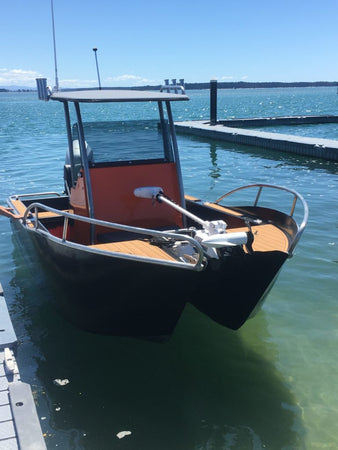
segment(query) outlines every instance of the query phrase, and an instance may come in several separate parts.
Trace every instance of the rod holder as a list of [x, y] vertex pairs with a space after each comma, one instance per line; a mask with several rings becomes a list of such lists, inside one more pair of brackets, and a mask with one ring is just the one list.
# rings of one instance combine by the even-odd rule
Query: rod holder
[[50, 90], [47, 86], [47, 79], [45, 78], [36, 78], [36, 80], [38, 95], [39, 100], [48, 101], [50, 96]]

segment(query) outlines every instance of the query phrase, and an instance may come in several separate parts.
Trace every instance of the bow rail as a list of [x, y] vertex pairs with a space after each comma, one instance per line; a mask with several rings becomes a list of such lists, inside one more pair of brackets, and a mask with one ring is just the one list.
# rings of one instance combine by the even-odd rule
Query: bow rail
[[[66, 244], [71, 247], [85, 250], [92, 253], [132, 260], [152, 263], [154, 260], [158, 264], [183, 268], [190, 270], [201, 271], [206, 267], [204, 263], [205, 257], [202, 246], [193, 238], [185, 234], [180, 234], [173, 232], [168, 232], [120, 224], [82, 216], [56, 209], [40, 203], [34, 202], [28, 206], [22, 219], [24, 225], [33, 224], [35, 231], [48, 235], [53, 241]], [[100, 226], [111, 229], [135, 233], [154, 238], [167, 239], [186, 242], [190, 243], [197, 253], [196, 263], [165, 260], [137, 255], [132, 255], [120, 252], [109, 251], [82, 244], [77, 243], [67, 239], [67, 232], [69, 224], [69, 220], [75, 220], [87, 223], [93, 226]], [[62, 238], [57, 237], [51, 234], [43, 225], [39, 220], [39, 214], [40, 210], [49, 212], [64, 218]]]
[[303, 213], [301, 222], [295, 220], [297, 227], [297, 232], [292, 243], [291, 244], [289, 250], [289, 254], [292, 255], [295, 248], [307, 224], [309, 213], [307, 204], [304, 198], [296, 191], [292, 189], [282, 186], [266, 184], [256, 183], [258, 184], [253, 184], [239, 187], [228, 192], [217, 199], [214, 203], [218, 204], [224, 199], [230, 196], [239, 191], [254, 188], [258, 188], [255, 200], [253, 206], [257, 208], [263, 189], [274, 189], [284, 191], [291, 194], [293, 197], [292, 203], [289, 215], [293, 218], [297, 202], [299, 200], [303, 208]]

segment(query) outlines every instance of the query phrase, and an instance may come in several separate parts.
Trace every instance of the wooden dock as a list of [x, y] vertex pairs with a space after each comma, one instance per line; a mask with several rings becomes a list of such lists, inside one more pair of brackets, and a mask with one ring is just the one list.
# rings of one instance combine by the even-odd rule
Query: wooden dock
[[46, 447], [38, 418], [30, 385], [21, 381], [19, 372], [15, 357], [15, 353], [17, 344], [17, 340], [8, 311], [1, 283], [0, 286], [0, 448], [11, 450], [46, 450]]
[[306, 137], [263, 131], [261, 131], [245, 128], [254, 126], [259, 127], [281, 125], [298, 125], [312, 123], [329, 123], [338, 122], [338, 116], [300, 116], [298, 117], [286, 117], [243, 119], [223, 120], [218, 120], [215, 125], [206, 120], [202, 121], [194, 121], [176, 122], [175, 125], [177, 133], [193, 135], [240, 144], [259, 147], [265, 149], [270, 149], [290, 153], [333, 161], [338, 161], [338, 140]]

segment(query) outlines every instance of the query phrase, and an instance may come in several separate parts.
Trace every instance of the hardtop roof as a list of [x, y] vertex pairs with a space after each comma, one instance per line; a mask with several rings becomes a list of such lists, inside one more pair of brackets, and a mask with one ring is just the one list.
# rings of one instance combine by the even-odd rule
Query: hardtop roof
[[50, 97], [51, 100], [94, 103], [97, 102], [137, 102], [160, 101], [180, 101], [189, 100], [188, 96], [184, 94], [176, 94], [157, 91], [126, 90], [104, 89], [88, 89], [86, 90], [60, 91], [52, 93]]

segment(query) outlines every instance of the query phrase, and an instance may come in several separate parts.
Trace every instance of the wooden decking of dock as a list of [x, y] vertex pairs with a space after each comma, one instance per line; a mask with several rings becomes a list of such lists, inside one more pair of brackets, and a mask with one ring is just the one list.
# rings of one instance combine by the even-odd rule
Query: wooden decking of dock
[[258, 127], [276, 125], [315, 123], [329, 123], [338, 121], [338, 116], [325, 116], [325, 120], [319, 116], [301, 116], [299, 117], [243, 119], [225, 120], [219, 120], [216, 125], [212, 125], [209, 121], [192, 121], [176, 122], [175, 126], [177, 133], [194, 135], [224, 141], [270, 149], [289, 153], [293, 153], [332, 161], [338, 161], [338, 140], [307, 137], [250, 129], [244, 127], [260, 126]]

